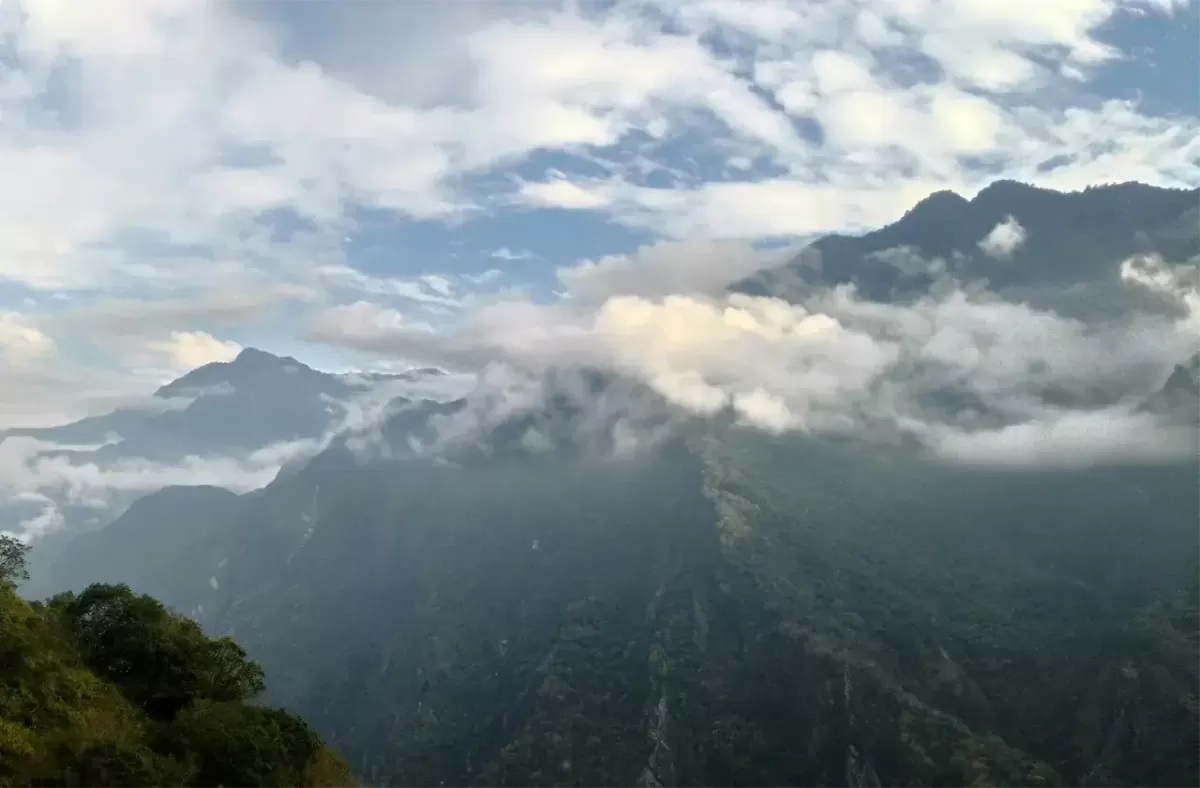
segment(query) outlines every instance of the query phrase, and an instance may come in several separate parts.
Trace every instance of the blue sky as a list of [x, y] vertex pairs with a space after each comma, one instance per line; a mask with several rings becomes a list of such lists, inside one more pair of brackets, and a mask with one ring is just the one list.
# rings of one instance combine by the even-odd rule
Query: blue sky
[[1132, 179], [1171, 185], [1200, 185], [1200, 3], [1175, 0], [954, 0], [809, 1], [653, 0], [602, 3], [429, 1], [212, 3], [201, 0], [97, 0], [85, 4], [0, 1], [0, 298], [0, 425], [59, 421], [154, 387], [192, 367], [255, 345], [332, 369], [406, 363], [401, 353], [371, 355], [338, 334], [368, 331], [370, 321], [431, 336], [471, 319], [479, 304], [595, 300], [634, 292], [657, 297], [677, 289], [715, 290], [754, 267], [753, 247], [884, 225], [934, 189], [972, 193], [994, 177], [1013, 177], [1061, 188]]

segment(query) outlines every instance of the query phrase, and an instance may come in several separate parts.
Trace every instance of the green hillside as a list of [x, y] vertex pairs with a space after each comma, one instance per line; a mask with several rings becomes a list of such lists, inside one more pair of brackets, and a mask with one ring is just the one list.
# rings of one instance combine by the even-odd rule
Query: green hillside
[[151, 597], [137, 595], [124, 585], [92, 585], [79, 594], [63, 593], [46, 602], [29, 603], [17, 596], [12, 584], [24, 576], [24, 546], [9, 537], [0, 537], [0, 786], [267, 786], [336, 786], [356, 784], [343, 759], [323, 745], [316, 733], [301, 720], [285, 711], [253, 705], [250, 700], [264, 689], [263, 672], [233, 640], [207, 638], [195, 623], [173, 614]]

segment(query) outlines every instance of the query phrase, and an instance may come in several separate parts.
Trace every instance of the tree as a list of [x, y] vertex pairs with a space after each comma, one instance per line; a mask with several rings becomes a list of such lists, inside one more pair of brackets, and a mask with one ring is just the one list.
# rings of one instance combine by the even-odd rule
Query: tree
[[29, 545], [8, 534], [0, 534], [0, 586], [13, 587], [22, 581], [30, 579], [26, 566], [26, 555], [30, 549]]
[[135, 594], [126, 586], [92, 585], [80, 593], [62, 593], [45, 604], [28, 602], [9, 589], [0, 594], [0, 788], [68, 786], [348, 786], [357, 784], [344, 758], [325, 746], [312, 728], [287, 712], [246, 703], [263, 689], [263, 671], [229, 638], [208, 639], [194, 622], [176, 615], [150, 597]]
[[94, 584], [79, 594], [66, 593], [52, 599], [52, 605], [64, 615], [86, 664], [99, 675], [120, 687], [123, 693], [155, 719], [168, 720], [197, 699], [231, 702], [244, 701], [263, 691], [263, 669], [247, 657], [245, 651], [228, 637], [210, 641], [194, 621], [174, 615], [154, 598], [134, 593], [128, 586]]

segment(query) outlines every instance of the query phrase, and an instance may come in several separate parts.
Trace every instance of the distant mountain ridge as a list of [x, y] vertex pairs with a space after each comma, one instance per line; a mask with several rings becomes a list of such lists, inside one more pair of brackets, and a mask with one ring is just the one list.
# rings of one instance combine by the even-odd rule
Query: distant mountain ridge
[[[1168, 189], [1134, 182], [1094, 187], [1075, 192], [1060, 192], [1009, 180], [999, 180], [986, 187], [969, 200], [952, 191], [938, 191], [921, 201], [894, 223], [860, 236], [832, 235], [816, 240], [787, 265], [757, 273], [731, 286], [737, 292], [797, 299], [807, 286], [854, 283], [864, 296], [880, 301], [922, 292], [947, 273], [966, 279], [986, 278], [993, 289], [1078, 286], [1083, 283], [1115, 279], [1119, 263], [1133, 254], [1152, 250], [1178, 263], [1200, 255], [1200, 189]], [[991, 256], [978, 246], [994, 228], [1012, 217], [1020, 226], [1025, 238], [1007, 257]]]
[[44, 441], [73, 445], [103, 444], [115, 436], [121, 443], [96, 449], [92, 458], [131, 456], [160, 460], [242, 449], [254, 450], [278, 441], [320, 437], [338, 413], [333, 406], [376, 384], [441, 376], [441, 369], [424, 368], [393, 374], [335, 374], [318, 371], [290, 357], [281, 357], [253, 348], [245, 348], [233, 361], [207, 363], [160, 387], [143, 407], [122, 409], [55, 427], [9, 429], [1, 437], [32, 437]]
[[[244, 460], [260, 450], [293, 442], [298, 450], [309, 444], [314, 452], [345, 415], [345, 407], [363, 397], [390, 390], [436, 383], [446, 373], [435, 368], [420, 368], [398, 373], [334, 374], [315, 370], [294, 359], [247, 347], [232, 361], [206, 364], [159, 388], [146, 402], [59, 426], [38, 428], [17, 428], [0, 432], [0, 442], [32, 440], [40, 443], [18, 450], [34, 452], [28, 461], [57, 459], [73, 465], [93, 467], [99, 472], [125, 466], [128, 475], [149, 474], [157, 467], [169, 468], [210, 458]], [[120, 514], [131, 502], [157, 488], [136, 486], [106, 490], [104, 501], [82, 496], [68, 484], [0, 500], [0, 528], [22, 533], [22, 524], [42, 520], [52, 524], [39, 539], [40, 549], [30, 557], [36, 573], [44, 576], [57, 551], [78, 533], [98, 528]], [[266, 470], [271, 460], [265, 456], [255, 467]]]

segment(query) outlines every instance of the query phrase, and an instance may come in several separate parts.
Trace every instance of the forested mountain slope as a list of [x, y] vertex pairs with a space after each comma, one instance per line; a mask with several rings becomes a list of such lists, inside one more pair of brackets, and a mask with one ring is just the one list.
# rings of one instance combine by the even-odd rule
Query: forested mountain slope
[[718, 434], [697, 434], [636, 459], [537, 458], [455, 468], [402, 461], [313, 471], [272, 485], [252, 505], [250, 520], [190, 549], [193, 579], [179, 578], [177, 601], [214, 633], [233, 633], [273, 676], [268, 698], [300, 713], [346, 752], [357, 772], [372, 784], [898, 784], [1186, 784], [1196, 773], [1196, 464], [1033, 474], [960, 471], [921, 461], [900, 449], [781, 439], [729, 427]]

